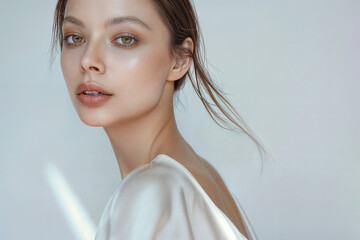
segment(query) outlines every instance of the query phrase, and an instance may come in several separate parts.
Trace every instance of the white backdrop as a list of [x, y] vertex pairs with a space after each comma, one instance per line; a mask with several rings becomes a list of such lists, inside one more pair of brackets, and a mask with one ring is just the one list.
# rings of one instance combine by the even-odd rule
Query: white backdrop
[[[214, 165], [242, 204], [260, 239], [280, 240], [315, 239], [360, 239], [360, 165], [359, 161], [360, 113], [359, 104], [360, 74], [360, 2], [348, 0], [257, 1], [243, 0], [195, 0], [204, 37], [211, 74], [229, 95], [229, 99], [252, 129], [267, 146], [274, 158], [276, 164], [264, 163], [264, 173], [260, 173], [261, 163], [255, 146], [245, 135], [224, 130], [214, 123], [188, 83], [181, 98], [184, 107], [178, 105], [176, 114], [178, 124], [184, 136], [198, 153]], [[120, 180], [120, 173], [109, 141], [102, 128], [88, 127], [81, 122], [72, 106], [58, 62], [53, 71], [49, 70], [48, 54], [55, 0], [27, 1], [1, 0], [0, 17], [0, 89], [0, 105], [2, 113], [0, 119], [0, 239], [12, 240], [25, 239], [92, 239], [106, 203]]]

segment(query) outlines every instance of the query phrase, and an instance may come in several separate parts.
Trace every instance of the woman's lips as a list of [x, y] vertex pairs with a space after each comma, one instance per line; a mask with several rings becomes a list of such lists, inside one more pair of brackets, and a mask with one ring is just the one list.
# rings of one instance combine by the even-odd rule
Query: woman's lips
[[[76, 93], [79, 100], [82, 104], [89, 106], [96, 106], [108, 100], [113, 94], [110, 93], [99, 86], [93, 83], [81, 83], [77, 88]], [[95, 93], [93, 92], [97, 92], [102, 94], [93, 95], [91, 95]], [[84, 93], [87, 92], [87, 94]]]
[[78, 95], [78, 98], [81, 103], [88, 106], [96, 106], [108, 100], [112, 96], [110, 95], [91, 95], [83, 94], [83, 93]]
[[114, 95], [99, 86], [93, 83], [82, 83], [77, 87], [76, 94], [78, 95], [84, 93], [86, 91], [94, 91], [99, 92], [106, 95]]

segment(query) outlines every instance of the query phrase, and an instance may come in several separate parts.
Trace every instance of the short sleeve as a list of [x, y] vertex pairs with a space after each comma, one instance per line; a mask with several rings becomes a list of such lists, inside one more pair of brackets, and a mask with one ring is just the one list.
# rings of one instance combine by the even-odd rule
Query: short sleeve
[[229, 224], [222, 213], [215, 209], [211, 209], [211, 206], [190, 180], [183, 173], [164, 165], [157, 165], [159, 166], [149, 168], [139, 171], [125, 179], [120, 189], [116, 193], [107, 209], [108, 215], [104, 217], [101, 228], [101, 231], [97, 233], [95, 240], [118, 240], [122, 239], [131, 240], [150, 240], [155, 239], [160, 240], [179, 239], [183, 240], [192, 239], [205, 239], [209, 240], [216, 239], [244, 239], [240, 233], [236, 234], [235, 226]]

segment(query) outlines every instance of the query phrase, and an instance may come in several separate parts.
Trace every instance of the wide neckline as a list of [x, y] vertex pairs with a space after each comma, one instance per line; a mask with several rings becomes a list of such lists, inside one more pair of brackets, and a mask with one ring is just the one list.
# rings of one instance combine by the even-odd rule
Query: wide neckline
[[[159, 154], [147, 165], [153, 165], [151, 164], [158, 161], [161, 159], [165, 159], [175, 165], [183, 171], [187, 173], [193, 181], [197, 187], [205, 196], [214, 208], [218, 210], [234, 227], [239, 234], [246, 239], [247, 239], [238, 229], [234, 223], [231, 220], [213, 201], [190, 171], [183, 165], [179, 162], [173, 158], [165, 154]], [[241, 218], [244, 223], [246, 231], [250, 238], [249, 240], [253, 239], [257, 239], [256, 234], [254, 238], [254, 232], [245, 212], [240, 204], [239, 200], [238, 200], [233, 192], [229, 189], [224, 180], [222, 176], [219, 174], [224, 182], [226, 187], [232, 196], [235, 203], [239, 212]], [[161, 158], [162, 155], [165, 158]]]
[[[245, 238], [246, 238], [237, 228], [236, 226], [231, 220], [213, 201], [190, 171], [183, 165], [173, 158], [165, 154], [161, 153], [160, 153], [149, 162], [136, 168], [131, 171], [123, 178], [118, 187], [123, 184], [133, 175], [142, 169], [151, 167], [155, 162], [161, 161], [165, 159], [170, 163], [174, 165], [179, 169], [188, 174], [197, 187], [203, 194], [213, 207], [219, 211], [228, 221], [228, 222], [232, 224], [234, 228], [239, 234]], [[232, 191], [228, 189], [232, 196], [236, 204], [241, 217], [244, 222], [245, 225], [248, 225], [247, 219], [245, 219], [245, 215], [242, 211], [241, 207]], [[250, 234], [247, 226], [245, 226], [246, 229], [248, 234]], [[167, 161], [162, 161], [165, 162]]]

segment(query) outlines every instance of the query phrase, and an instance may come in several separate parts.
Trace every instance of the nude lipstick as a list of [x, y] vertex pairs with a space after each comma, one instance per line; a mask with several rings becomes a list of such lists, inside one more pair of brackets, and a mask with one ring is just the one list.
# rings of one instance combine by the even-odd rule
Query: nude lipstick
[[98, 86], [94, 84], [91, 84], [81, 83], [78, 87], [76, 91], [77, 96], [79, 101], [83, 104], [87, 106], [97, 106], [106, 101], [110, 99], [113, 94], [112, 94]]

